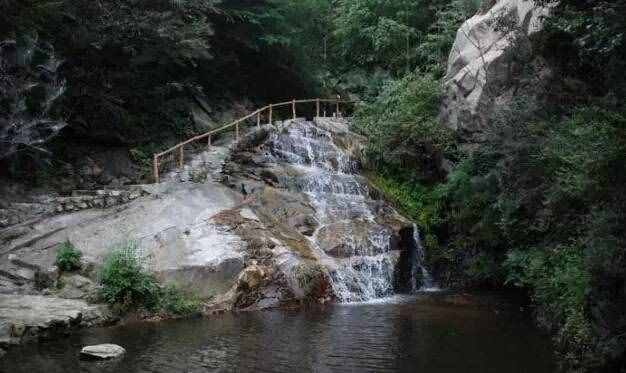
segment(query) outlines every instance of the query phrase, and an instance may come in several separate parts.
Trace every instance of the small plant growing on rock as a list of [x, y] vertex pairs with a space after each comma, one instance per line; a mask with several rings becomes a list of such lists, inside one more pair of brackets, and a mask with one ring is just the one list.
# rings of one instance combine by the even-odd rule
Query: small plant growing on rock
[[159, 288], [155, 278], [144, 270], [141, 265], [137, 253], [137, 244], [130, 242], [124, 246], [114, 249], [112, 253], [106, 258], [100, 276], [100, 280], [102, 287], [102, 295], [105, 301], [110, 304], [119, 306], [123, 310], [125, 310], [142, 305], [149, 309], [153, 309], [157, 305]]
[[160, 308], [167, 313], [175, 315], [188, 316], [199, 312], [201, 305], [201, 300], [195, 296], [188, 296], [175, 286], [169, 285], [162, 289], [159, 300]]
[[68, 239], [62, 244], [57, 253], [56, 258], [56, 264], [60, 270], [66, 272], [73, 271], [79, 269], [81, 265], [80, 261], [82, 254], [74, 247]]
[[121, 311], [127, 311], [131, 309], [143, 308], [154, 313], [160, 313], [169, 315], [188, 316], [198, 312], [202, 303], [199, 298], [187, 295], [174, 286], [161, 287], [154, 276], [147, 272], [141, 264], [137, 251], [137, 243], [130, 242], [124, 246], [114, 249], [106, 259], [100, 274], [100, 280], [102, 287], [101, 293], [104, 300], [111, 305]]

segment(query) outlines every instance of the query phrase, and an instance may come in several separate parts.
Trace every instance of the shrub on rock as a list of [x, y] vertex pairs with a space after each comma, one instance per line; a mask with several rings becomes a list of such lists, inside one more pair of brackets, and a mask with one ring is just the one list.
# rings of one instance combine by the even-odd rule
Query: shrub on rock
[[106, 259], [100, 274], [100, 282], [102, 286], [101, 295], [106, 302], [122, 311], [142, 308], [155, 313], [186, 316], [196, 313], [200, 308], [201, 303], [200, 299], [186, 295], [179, 289], [172, 285], [163, 287], [159, 284], [154, 276], [146, 271], [141, 264], [136, 243], [130, 242], [124, 246], [114, 249]]
[[76, 249], [68, 239], [62, 244], [57, 253], [56, 258], [56, 264], [61, 271], [69, 272], [80, 269], [81, 266], [80, 261], [82, 255], [81, 252]]
[[112, 253], [105, 260], [100, 276], [100, 281], [102, 285], [102, 296], [107, 303], [117, 305], [126, 310], [134, 306], [143, 305], [150, 309], [156, 306], [158, 297], [159, 287], [155, 278], [144, 270], [141, 265], [137, 253], [137, 245], [131, 242], [122, 247], [114, 249]]

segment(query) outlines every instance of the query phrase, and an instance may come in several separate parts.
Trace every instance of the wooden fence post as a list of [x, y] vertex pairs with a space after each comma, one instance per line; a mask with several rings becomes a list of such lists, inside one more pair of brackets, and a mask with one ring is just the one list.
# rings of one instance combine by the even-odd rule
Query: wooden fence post
[[153, 170], [154, 180], [157, 185], [159, 182], [159, 172], [158, 157], [155, 153], [153, 156]]
[[180, 145], [182, 146], [179, 146], [179, 168], [182, 169], [184, 162], [184, 145]]
[[316, 100], [316, 117], [319, 117], [320, 115], [320, 100], [318, 97]]
[[261, 118], [261, 111], [258, 111], [257, 116], [257, 128], [260, 128]]
[[208, 135], [207, 138], [207, 147], [209, 147], [210, 149], [211, 145], [211, 135]]
[[337, 100], [336, 105], [336, 117], [339, 117], [340, 116], [339, 107], [339, 100]]
[[269, 122], [268, 124], [272, 125], [273, 113], [273, 104], [270, 104], [269, 107]]
[[239, 140], [239, 122], [236, 122], [236, 140]]
[[292, 104], [292, 110], [293, 118], [295, 121], [296, 117], [296, 101], [297, 100], [293, 99]]

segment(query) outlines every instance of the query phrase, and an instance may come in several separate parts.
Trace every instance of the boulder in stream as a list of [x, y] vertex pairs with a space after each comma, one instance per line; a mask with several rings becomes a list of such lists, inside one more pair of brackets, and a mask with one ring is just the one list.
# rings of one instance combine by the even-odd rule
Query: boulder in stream
[[117, 358], [125, 354], [126, 350], [122, 347], [118, 345], [112, 344], [99, 344], [101, 345], [86, 346], [81, 350], [80, 355], [82, 358], [98, 360], [105, 360]]

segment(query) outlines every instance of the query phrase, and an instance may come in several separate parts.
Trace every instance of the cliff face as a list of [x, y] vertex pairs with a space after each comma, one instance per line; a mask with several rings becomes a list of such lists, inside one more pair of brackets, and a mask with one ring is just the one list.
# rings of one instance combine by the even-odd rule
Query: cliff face
[[0, 159], [15, 153], [20, 146], [39, 149], [42, 144], [55, 136], [67, 124], [63, 121], [50, 118], [49, 112], [55, 101], [64, 93], [66, 82], [57, 72], [62, 63], [56, 54], [53, 45], [35, 38], [23, 37], [22, 40], [0, 40]]
[[[482, 134], [489, 116], [495, 107], [507, 104], [522, 84], [532, 87], [543, 81], [542, 77], [550, 73], [540, 60], [532, 55], [533, 37], [542, 30], [542, 20], [549, 12], [549, 8], [538, 6], [531, 0], [500, 0], [490, 2], [477, 14], [465, 22], [458, 31], [448, 62], [447, 72], [444, 81], [444, 97], [440, 115], [444, 124], [459, 133], [462, 139], [471, 144], [481, 141]], [[535, 76], [529, 77], [524, 74], [528, 65], [534, 65]]]

